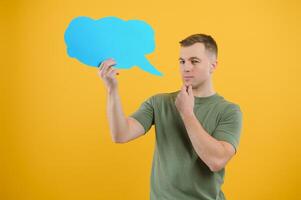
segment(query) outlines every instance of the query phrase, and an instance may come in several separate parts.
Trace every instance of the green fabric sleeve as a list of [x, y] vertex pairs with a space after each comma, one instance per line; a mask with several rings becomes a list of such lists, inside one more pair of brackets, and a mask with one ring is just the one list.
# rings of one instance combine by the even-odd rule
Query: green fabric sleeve
[[138, 121], [144, 128], [145, 132], [144, 135], [149, 130], [154, 123], [154, 111], [153, 100], [153, 96], [145, 100], [135, 112], [130, 115], [130, 117], [132, 117]]
[[218, 140], [220, 140], [228, 142], [233, 145], [236, 154], [239, 143], [241, 133], [242, 125], [242, 113], [238, 104], [230, 104], [230, 105], [226, 107], [224, 113], [223, 111], [222, 116], [216, 128], [212, 134], [212, 136]]

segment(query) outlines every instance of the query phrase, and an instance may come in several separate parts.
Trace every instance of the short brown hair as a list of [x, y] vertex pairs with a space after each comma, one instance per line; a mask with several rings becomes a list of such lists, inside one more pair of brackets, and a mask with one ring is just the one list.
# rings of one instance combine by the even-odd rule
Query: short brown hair
[[216, 41], [209, 35], [203, 34], [194, 34], [187, 37], [179, 42], [182, 47], [185, 47], [190, 46], [197, 42], [205, 44], [204, 45], [206, 50], [212, 53], [217, 57], [218, 50]]

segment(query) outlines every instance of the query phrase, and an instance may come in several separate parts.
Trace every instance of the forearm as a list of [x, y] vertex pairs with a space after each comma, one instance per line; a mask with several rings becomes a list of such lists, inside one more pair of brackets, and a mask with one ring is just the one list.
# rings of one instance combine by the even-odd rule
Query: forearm
[[112, 138], [114, 142], [123, 141], [124, 137], [128, 131], [129, 127], [125, 116], [123, 112], [121, 104], [120, 97], [118, 93], [118, 89], [116, 88], [117, 89], [108, 90], [107, 93], [107, 115], [109, 122], [111, 134]]
[[224, 146], [217, 140], [207, 133], [205, 129], [202, 126], [194, 114], [190, 114], [192, 115], [182, 116], [182, 117], [184, 124], [188, 133], [188, 135], [192, 143], [193, 147], [198, 155], [206, 164], [212, 171], [214, 171], [218, 170], [223, 158], [224, 158]]

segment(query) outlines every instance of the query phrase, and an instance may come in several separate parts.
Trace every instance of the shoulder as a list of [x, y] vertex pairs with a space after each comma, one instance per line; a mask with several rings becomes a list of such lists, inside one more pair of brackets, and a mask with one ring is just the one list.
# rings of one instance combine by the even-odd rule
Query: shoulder
[[220, 117], [223, 119], [238, 118], [242, 118], [242, 111], [240, 105], [238, 103], [227, 100], [223, 100], [220, 104]]
[[156, 102], [163, 101], [164, 101], [174, 97], [176, 92], [163, 92], [161, 93], [157, 93], [151, 96], [150, 95], [150, 99], [154, 100], [152, 101], [158, 101]]
[[241, 111], [240, 105], [237, 103], [226, 101], [228, 102], [223, 103], [223, 108], [224, 106], [223, 112], [239, 111]]
[[174, 101], [176, 96], [176, 92], [160, 92], [162, 93], [157, 93], [150, 96], [147, 100], [147, 101], [153, 105], [160, 105], [160, 106], [165, 104], [169, 104], [173, 102]]
[[216, 106], [215, 108], [219, 114], [220, 117], [226, 117], [230, 115], [242, 115], [242, 110], [240, 105], [236, 102], [234, 102], [225, 98], [219, 94], [220, 98], [219, 97], [219, 101], [216, 102]]

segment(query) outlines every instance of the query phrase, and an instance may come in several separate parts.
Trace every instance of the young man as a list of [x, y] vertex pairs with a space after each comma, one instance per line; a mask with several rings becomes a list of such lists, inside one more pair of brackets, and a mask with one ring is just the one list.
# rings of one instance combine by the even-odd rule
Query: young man
[[179, 64], [183, 84], [180, 90], [170, 93], [162, 93], [151, 96], [143, 102], [138, 110], [128, 117], [124, 117], [119, 97], [116, 76], [119, 72], [111, 66], [116, 63], [112, 59], [104, 61], [99, 71], [100, 77], [104, 80], [108, 93], [107, 115], [109, 120], [112, 139], [117, 143], [125, 143], [143, 135], [155, 124], [156, 144], [152, 162], [151, 187], [150, 200], [222, 200], [226, 199], [221, 189], [224, 180], [225, 166], [237, 151], [242, 125], [242, 113], [238, 104], [228, 101], [213, 90], [212, 75], [217, 66], [217, 44], [211, 36], [203, 34], [194, 34], [181, 41]]

